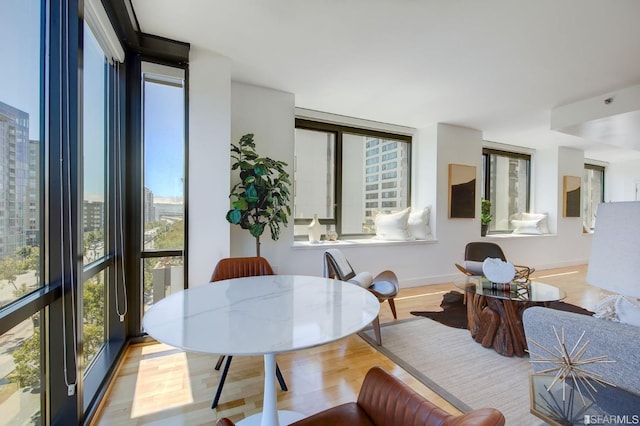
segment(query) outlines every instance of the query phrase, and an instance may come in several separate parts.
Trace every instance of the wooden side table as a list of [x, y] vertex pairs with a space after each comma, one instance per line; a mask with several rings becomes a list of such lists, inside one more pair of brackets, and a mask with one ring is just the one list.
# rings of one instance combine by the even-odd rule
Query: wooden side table
[[467, 293], [467, 307], [468, 327], [473, 338], [484, 347], [493, 349], [503, 356], [524, 356], [527, 345], [522, 319], [522, 314], [525, 309], [533, 305], [565, 299], [566, 294], [563, 290], [548, 284], [532, 281], [525, 287], [521, 287], [514, 291], [503, 291], [486, 288], [482, 285], [488, 281], [485, 277], [471, 276], [454, 284]]

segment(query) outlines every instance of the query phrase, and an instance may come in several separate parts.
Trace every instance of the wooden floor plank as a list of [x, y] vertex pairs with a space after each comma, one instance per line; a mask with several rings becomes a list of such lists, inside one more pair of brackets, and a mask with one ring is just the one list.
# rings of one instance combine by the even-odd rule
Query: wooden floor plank
[[[218, 355], [187, 353], [163, 344], [132, 345], [128, 352], [93, 424], [100, 425], [184, 425], [213, 424], [219, 417], [228, 417], [236, 421], [260, 411], [262, 405], [263, 357], [234, 357], [218, 408], [213, 411], [210, 406], [220, 375], [214, 368]], [[288, 392], [277, 391], [279, 408], [309, 414], [346, 402], [355, 400], [365, 374], [372, 366], [379, 365], [391, 372], [424, 396], [450, 413], [459, 413], [455, 408], [357, 336], [353, 335], [323, 346], [278, 355], [277, 360], [289, 388]], [[558, 286], [568, 292], [565, 301], [591, 310], [606, 292], [585, 283], [586, 265], [575, 266], [535, 272], [533, 279]], [[395, 300], [399, 320], [411, 318], [411, 310], [438, 310], [444, 293], [457, 289], [451, 282], [403, 289]], [[394, 321], [388, 303], [381, 305], [380, 319], [382, 323]]]

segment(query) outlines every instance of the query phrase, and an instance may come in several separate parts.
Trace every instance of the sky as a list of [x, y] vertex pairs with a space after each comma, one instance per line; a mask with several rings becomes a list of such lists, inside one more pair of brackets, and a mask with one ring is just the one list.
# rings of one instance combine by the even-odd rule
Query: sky
[[[0, 65], [0, 101], [28, 113], [30, 121], [29, 131], [31, 140], [40, 140], [39, 130], [40, 76], [41, 62], [40, 41], [40, 0], [0, 0], [0, 22], [1, 57], [9, 60], [12, 66]], [[176, 87], [147, 82], [145, 93], [145, 143], [144, 185], [152, 190], [155, 196], [183, 200], [184, 159], [184, 89]], [[104, 97], [101, 92], [104, 88], [103, 53], [95, 41], [87, 40], [85, 48], [83, 83], [85, 105], [83, 125], [85, 173], [85, 198], [95, 200], [104, 199], [104, 127], [102, 123], [104, 115]]]
[[153, 192], [155, 197], [167, 197], [183, 199], [184, 159], [184, 89], [169, 85], [146, 82], [144, 92], [145, 101], [144, 128], [144, 175], [145, 185]]
[[[29, 114], [30, 124], [30, 139], [39, 141], [39, 113], [40, 51], [40, 0], [0, 0], [0, 40], [2, 40], [0, 51], [3, 63], [0, 67], [0, 101], [12, 106]], [[7, 57], [12, 60], [6, 62]], [[10, 62], [11, 66], [7, 66], [7, 62]]]

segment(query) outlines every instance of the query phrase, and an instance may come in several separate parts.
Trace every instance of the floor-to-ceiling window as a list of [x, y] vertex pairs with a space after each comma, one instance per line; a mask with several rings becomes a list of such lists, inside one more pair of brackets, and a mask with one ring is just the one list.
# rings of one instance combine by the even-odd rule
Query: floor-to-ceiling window
[[124, 51], [99, 0], [86, 0], [85, 5], [85, 18], [82, 28], [82, 72], [81, 87], [82, 129], [79, 150], [81, 154], [81, 190], [82, 196], [80, 233], [81, 237], [82, 269], [78, 294], [79, 304], [79, 367], [83, 380], [83, 406], [86, 410], [96, 395], [109, 366], [115, 359], [115, 355], [125, 340], [125, 318], [128, 313], [125, 297], [126, 291], [126, 282], [119, 273], [123, 267], [120, 261], [123, 248], [120, 244], [124, 225], [120, 219], [124, 207], [122, 192], [120, 187], [122, 176], [120, 152], [122, 143], [121, 124], [123, 120], [121, 92], [121, 73], [123, 69]]
[[185, 160], [186, 156], [185, 129], [185, 70], [147, 62], [143, 62], [141, 66], [142, 76], [142, 181], [139, 194], [142, 204], [140, 220], [143, 224], [141, 266], [143, 286], [143, 313], [155, 302], [175, 292], [185, 288], [184, 254], [185, 242]]
[[43, 135], [42, 131], [44, 98], [42, 81], [44, 52], [42, 45], [44, 31], [42, 21], [46, 11], [39, 0], [8, 0], [0, 3], [0, 15], [3, 23], [0, 27], [0, 37], [3, 41], [0, 69], [0, 329], [0, 410], [0, 424], [37, 424], [43, 421], [43, 407], [44, 363], [42, 347], [43, 302], [37, 303], [35, 293], [45, 284], [42, 268], [42, 243], [41, 174]]
[[[113, 218], [116, 208], [114, 161], [118, 152], [115, 148], [120, 100], [119, 75], [112, 50], [118, 43], [115, 33], [105, 34], [110, 22], [100, 0], [84, 1], [84, 20], [80, 19], [77, 3], [64, 0], [7, 0], [0, 4], [3, 61], [0, 67], [0, 276], [0, 409], [0, 424], [76, 424], [82, 422], [125, 340], [125, 329], [116, 313], [125, 298], [116, 290], [123, 287], [112, 272], [116, 259], [121, 258], [115, 239], [117, 227]], [[105, 48], [104, 41], [109, 39], [110, 47]], [[118, 61], [125, 59], [120, 50]]]
[[[142, 169], [142, 165], [126, 158], [130, 145], [142, 146], [142, 137], [126, 138], [142, 127], [142, 120], [129, 120], [128, 104], [141, 109], [140, 81], [127, 88], [139, 62], [139, 46], [123, 46], [116, 34], [132, 30], [123, 5], [116, 11], [110, 1], [94, 0], [7, 0], [0, 2], [2, 57], [0, 64], [0, 368], [0, 424], [80, 424], [93, 412], [129, 334], [139, 334], [142, 304], [134, 309], [128, 304], [143, 287], [143, 278], [131, 279], [124, 259], [129, 237], [138, 238], [129, 231], [129, 211], [136, 211], [138, 202], [128, 202], [129, 187], [133, 185], [142, 200], [142, 177], [126, 182], [129, 171]], [[173, 159], [179, 158], [177, 172], [185, 184], [184, 69], [189, 47], [183, 44], [151, 38], [144, 47], [147, 57], [182, 63], [179, 97], [159, 97], [159, 102], [180, 105], [173, 112], [181, 126], [179, 141], [169, 149]], [[172, 258], [172, 264], [184, 263], [184, 205], [174, 213], [162, 213], [164, 240], [156, 240], [153, 256]], [[182, 203], [183, 191], [169, 193]], [[132, 255], [140, 257], [142, 245]], [[125, 62], [126, 49], [132, 52]]]

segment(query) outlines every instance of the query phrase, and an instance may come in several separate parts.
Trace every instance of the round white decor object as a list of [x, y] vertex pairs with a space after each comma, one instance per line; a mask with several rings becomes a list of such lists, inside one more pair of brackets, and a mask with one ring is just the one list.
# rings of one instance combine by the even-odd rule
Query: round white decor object
[[489, 281], [496, 283], [506, 283], [511, 282], [515, 275], [515, 266], [510, 262], [506, 262], [496, 258], [486, 258], [483, 263], [482, 269], [484, 274]]

